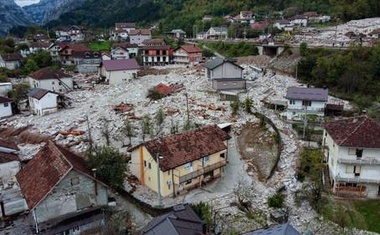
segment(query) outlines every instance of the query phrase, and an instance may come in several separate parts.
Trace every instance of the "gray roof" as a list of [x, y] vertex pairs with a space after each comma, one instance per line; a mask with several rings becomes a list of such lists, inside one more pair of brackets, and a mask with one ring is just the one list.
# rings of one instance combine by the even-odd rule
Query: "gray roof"
[[142, 235], [191, 235], [204, 234], [203, 229], [205, 224], [196, 214], [187, 203], [183, 205], [178, 205], [173, 207], [173, 212], [153, 218], [144, 228], [142, 231]]
[[278, 225], [265, 229], [261, 229], [251, 232], [246, 233], [245, 235], [301, 235], [301, 233], [296, 230], [293, 226], [288, 223], [284, 224]]
[[289, 100], [301, 100], [320, 101], [327, 101], [328, 99], [328, 89], [318, 88], [313, 88], [295, 87], [290, 87], [287, 89], [287, 93], [285, 98]]
[[225, 63], [230, 63], [242, 69], [243, 69], [242, 67], [236, 64], [233, 60], [225, 58], [225, 59], [218, 57], [215, 58], [215, 59], [207, 61], [204, 66], [207, 68], [212, 70], [213, 69], [220, 66], [221, 65]]
[[137, 62], [136, 59], [132, 58], [134, 59], [113, 60], [106, 60], [102, 61], [100, 65], [98, 66], [102, 66], [103, 65], [107, 71], [112, 71], [131, 70], [135, 70], [140, 68], [140, 67]]

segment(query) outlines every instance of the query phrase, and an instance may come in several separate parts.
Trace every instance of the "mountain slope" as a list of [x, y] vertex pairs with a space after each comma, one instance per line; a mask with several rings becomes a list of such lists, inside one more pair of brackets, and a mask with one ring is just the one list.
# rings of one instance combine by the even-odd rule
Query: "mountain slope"
[[38, 3], [23, 7], [24, 10], [35, 23], [41, 25], [53, 20], [57, 19], [61, 15], [64, 13], [69, 12], [75, 9], [83, 4], [86, 0], [42, 0]]
[[14, 26], [19, 25], [27, 25], [31, 23], [31, 21], [30, 20], [21, 7], [20, 7], [12, 0], [0, 0], [0, 36], [2, 36], [6, 35], [9, 29]]

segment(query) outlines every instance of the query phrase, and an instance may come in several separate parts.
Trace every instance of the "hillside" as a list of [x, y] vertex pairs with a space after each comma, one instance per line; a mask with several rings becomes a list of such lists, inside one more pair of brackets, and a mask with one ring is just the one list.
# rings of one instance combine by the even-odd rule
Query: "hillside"
[[10, 28], [16, 25], [27, 25], [31, 23], [24, 11], [23, 12], [22, 8], [15, 4], [16, 3], [12, 0], [0, 0], [0, 36], [6, 35], [6, 34]]

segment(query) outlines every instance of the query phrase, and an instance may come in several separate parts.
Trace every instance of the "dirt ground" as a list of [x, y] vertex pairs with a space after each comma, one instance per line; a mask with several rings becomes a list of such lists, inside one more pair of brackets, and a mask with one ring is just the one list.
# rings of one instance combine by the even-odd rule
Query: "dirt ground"
[[268, 178], [273, 167], [276, 161], [277, 145], [273, 137], [275, 133], [273, 129], [268, 125], [262, 126], [258, 123], [254, 123], [250, 122], [243, 127], [241, 132], [238, 138], [238, 143], [239, 151], [242, 157], [246, 163], [246, 170], [249, 175], [255, 175], [260, 181], [264, 181]]

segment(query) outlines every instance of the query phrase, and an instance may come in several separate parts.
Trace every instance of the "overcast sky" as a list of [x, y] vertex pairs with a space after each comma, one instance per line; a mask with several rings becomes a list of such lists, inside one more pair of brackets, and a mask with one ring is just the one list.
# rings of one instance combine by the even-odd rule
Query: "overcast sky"
[[20, 6], [24, 6], [36, 3], [37, 3], [41, 0], [14, 0], [16, 4]]

